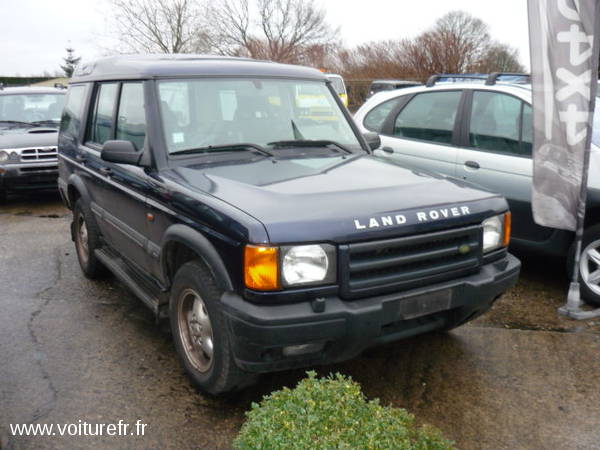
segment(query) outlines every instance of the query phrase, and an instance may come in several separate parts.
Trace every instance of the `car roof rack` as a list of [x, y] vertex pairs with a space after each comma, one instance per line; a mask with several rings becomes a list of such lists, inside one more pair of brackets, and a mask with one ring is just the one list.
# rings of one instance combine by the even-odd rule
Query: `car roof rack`
[[485, 74], [435, 74], [430, 76], [426, 83], [426, 87], [431, 87], [435, 85], [439, 80], [446, 78], [450, 79], [454, 79], [458, 78], [462, 79], [485, 80]]
[[[433, 87], [438, 81], [446, 79], [467, 79], [481, 81], [485, 81], [485, 85], [493, 85], [498, 82], [500, 77], [519, 77], [528, 81], [530, 80], [530, 74], [505, 72], [493, 72], [488, 75], [484, 74], [437, 74], [430, 76], [426, 83], [426, 87]], [[515, 83], [519, 83], [519, 81], [514, 81]]]
[[531, 74], [522, 73], [500, 72], [493, 72], [488, 75], [488, 76], [485, 83], [487, 85], [493, 85], [497, 82], [499, 77], [503, 76], [518, 77], [525, 79], [528, 81], [530, 81]]

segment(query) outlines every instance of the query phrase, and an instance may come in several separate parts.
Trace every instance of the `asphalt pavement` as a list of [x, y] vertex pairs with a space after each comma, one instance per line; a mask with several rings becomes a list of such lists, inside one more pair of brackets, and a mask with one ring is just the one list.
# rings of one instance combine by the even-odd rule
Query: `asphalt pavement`
[[[82, 277], [69, 233], [70, 212], [63, 207], [55, 194], [11, 198], [0, 209], [0, 449], [91, 448], [229, 448], [252, 402], [278, 388], [294, 385], [305, 373], [300, 370], [262, 376], [258, 384], [228, 399], [216, 399], [197, 393], [182, 373], [168, 331], [156, 324], [144, 306], [114, 278], [94, 282]], [[369, 398], [379, 397], [384, 404], [407, 408], [421, 421], [437, 426], [462, 449], [600, 449], [600, 320], [582, 323], [556, 316], [556, 309], [564, 300], [567, 281], [560, 262], [526, 258], [520, 284], [505, 295], [487, 315], [448, 334], [431, 334], [370, 350], [357, 359], [339, 365], [317, 368], [320, 374], [339, 371], [358, 381]], [[119, 436], [60, 436], [54, 427], [55, 436], [15, 436], [14, 426], [29, 424], [50, 424], [83, 428], [85, 423], [128, 424], [128, 434]]]

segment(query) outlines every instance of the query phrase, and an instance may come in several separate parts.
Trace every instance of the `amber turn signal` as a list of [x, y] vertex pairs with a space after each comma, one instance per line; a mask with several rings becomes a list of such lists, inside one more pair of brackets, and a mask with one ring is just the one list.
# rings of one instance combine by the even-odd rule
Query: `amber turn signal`
[[503, 246], [508, 246], [510, 241], [511, 229], [511, 212], [506, 212], [504, 216], [504, 231], [503, 242]]
[[271, 247], [246, 245], [244, 255], [244, 276], [245, 286], [250, 289], [264, 291], [271, 291], [280, 289], [278, 269], [278, 247]]

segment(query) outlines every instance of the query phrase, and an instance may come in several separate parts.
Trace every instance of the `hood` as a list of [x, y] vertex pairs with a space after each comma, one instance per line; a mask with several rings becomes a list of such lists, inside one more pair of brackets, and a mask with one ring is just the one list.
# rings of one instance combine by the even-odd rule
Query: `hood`
[[46, 127], [38, 127], [34, 128], [22, 128], [0, 129], [0, 149], [13, 148], [21, 148], [41, 146], [48, 146], [57, 145], [58, 137], [58, 129]]
[[480, 190], [462, 182], [440, 176], [408, 169], [392, 161], [369, 155], [363, 155], [344, 158], [337, 155], [333, 157], [286, 159], [274, 161], [265, 158], [227, 164], [191, 165], [176, 168], [177, 177], [195, 189], [204, 191], [240, 209], [262, 222], [268, 233], [270, 242], [275, 244], [314, 241], [327, 241], [339, 243], [425, 232], [480, 221], [494, 212], [502, 212], [508, 208], [505, 200], [495, 194]]

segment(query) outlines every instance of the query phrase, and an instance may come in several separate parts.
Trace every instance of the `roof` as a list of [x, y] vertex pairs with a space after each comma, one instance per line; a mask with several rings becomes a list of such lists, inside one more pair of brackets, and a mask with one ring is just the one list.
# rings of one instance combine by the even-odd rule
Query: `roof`
[[161, 54], [157, 55], [121, 55], [100, 59], [94, 62], [82, 64], [77, 68], [70, 83], [101, 80], [140, 79], [147, 79], [175, 77], [223, 76], [275, 77], [325, 80], [325, 75], [313, 68], [243, 58], [207, 55], [185, 54]]
[[23, 94], [66, 94], [66, 89], [62, 89], [51, 87], [42, 87], [25, 86], [21, 87], [5, 87], [0, 90], [0, 95]]
[[364, 110], [369, 110], [374, 105], [379, 104], [396, 97], [421, 93], [438, 91], [462, 89], [481, 90], [488, 90], [496, 92], [503, 92], [514, 95], [526, 101], [531, 102], [531, 84], [512, 83], [498, 82], [493, 85], [486, 85], [484, 78], [479, 82], [466, 81], [458, 82], [438, 82], [433, 86], [429, 87], [422, 85], [395, 90], [381, 91], [368, 98], [366, 102], [361, 107], [359, 111]]

